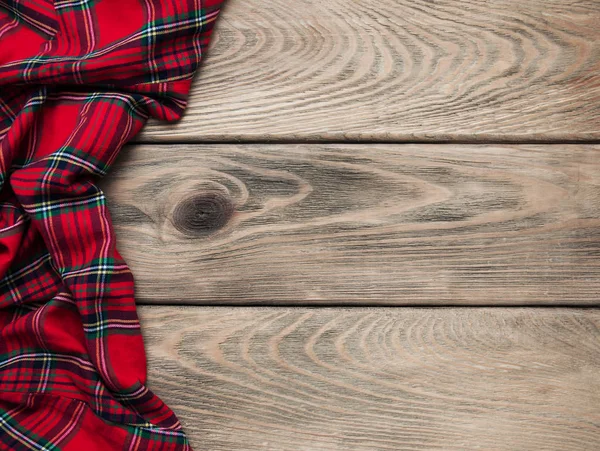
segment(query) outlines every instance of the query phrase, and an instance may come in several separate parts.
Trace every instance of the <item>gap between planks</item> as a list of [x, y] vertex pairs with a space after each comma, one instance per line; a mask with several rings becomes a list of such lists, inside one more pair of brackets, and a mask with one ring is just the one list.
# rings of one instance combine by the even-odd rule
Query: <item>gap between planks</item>
[[433, 139], [428, 141], [418, 140], [410, 141], [379, 139], [370, 139], [366, 140], [354, 139], [300, 139], [294, 138], [288, 139], [260, 140], [232, 140], [202, 141], [201, 139], [188, 141], [184, 140], [170, 140], [165, 142], [147, 141], [141, 140], [129, 143], [132, 145], [170, 146], [179, 145], [183, 146], [192, 145], [301, 145], [305, 144], [310, 145], [366, 145], [370, 144], [393, 145], [429, 144], [440, 145], [525, 145], [529, 144], [538, 145], [576, 145], [580, 144], [589, 145], [600, 145], [600, 139], [578, 139], [556, 140], [534, 140], [528, 141], [527, 139], [515, 140], [511, 140], [511, 138], [494, 140], [482, 140], [475, 143], [468, 140], [454, 140], [450, 141], [437, 139]]

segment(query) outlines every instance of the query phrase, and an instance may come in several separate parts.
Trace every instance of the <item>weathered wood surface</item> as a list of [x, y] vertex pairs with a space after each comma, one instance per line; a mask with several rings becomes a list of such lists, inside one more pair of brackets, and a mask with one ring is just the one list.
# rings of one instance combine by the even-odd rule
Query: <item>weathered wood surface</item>
[[438, 0], [294, 1], [284, 0], [227, 0], [207, 60], [193, 88], [190, 107], [183, 121], [176, 126], [152, 123], [139, 138], [146, 141], [297, 140], [468, 140], [569, 140], [600, 139], [600, 2], [596, 0]]
[[196, 451], [266, 450], [429, 450], [434, 449], [483, 450], [597, 450], [600, 437], [600, 311], [595, 309], [495, 308], [398, 309], [390, 308], [210, 308], [141, 306], [140, 312], [149, 358], [149, 384], [180, 417]]
[[265, 145], [141, 146], [126, 149], [104, 185], [115, 224], [119, 249], [135, 274], [137, 299], [143, 303], [262, 304], [355, 304], [434, 305], [599, 304], [600, 292], [600, 146], [582, 145], [469, 146], [465, 145]]

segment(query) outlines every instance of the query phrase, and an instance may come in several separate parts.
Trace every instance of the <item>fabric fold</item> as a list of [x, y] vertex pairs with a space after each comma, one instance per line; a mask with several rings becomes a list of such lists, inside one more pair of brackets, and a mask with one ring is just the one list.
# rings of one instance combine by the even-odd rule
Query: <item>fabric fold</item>
[[106, 0], [98, 1], [0, 0], [0, 449], [13, 450], [189, 450], [189, 444], [174, 413], [146, 387], [146, 356], [135, 305], [133, 276], [119, 253], [105, 197], [95, 182], [107, 173], [122, 147], [139, 132], [149, 117], [168, 121], [179, 120], [185, 109], [192, 78], [208, 45], [222, 0]]

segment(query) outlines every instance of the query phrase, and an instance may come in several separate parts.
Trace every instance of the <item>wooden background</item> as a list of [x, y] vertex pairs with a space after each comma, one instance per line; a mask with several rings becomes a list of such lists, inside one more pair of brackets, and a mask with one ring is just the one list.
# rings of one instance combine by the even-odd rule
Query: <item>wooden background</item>
[[115, 225], [119, 249], [133, 270], [139, 304], [141, 321], [148, 349], [150, 386], [177, 412], [196, 450], [594, 450], [600, 445], [600, 4], [595, 0], [438, 0], [228, 1], [219, 21], [211, 49], [195, 83], [186, 117], [177, 124], [149, 124], [134, 145], [125, 149], [104, 185]]
[[176, 126], [152, 124], [139, 138], [143, 141], [297, 140], [302, 141], [341, 140], [381, 141], [465, 141], [600, 140], [600, 52], [599, 33], [600, 3], [596, 0], [300, 0], [227, 0], [210, 53], [196, 82], [186, 118]]
[[401, 308], [253, 308], [241, 307], [201, 308], [153, 306], [141, 308], [141, 319], [149, 351], [149, 381], [179, 415], [197, 450], [418, 450], [428, 449], [593, 450], [600, 444], [599, 413], [600, 398], [599, 315], [597, 310], [510, 308], [429, 309]]
[[363, 304], [498, 305], [514, 304], [595, 305], [600, 297], [600, 146], [592, 145], [317, 145], [238, 145], [180, 145], [140, 146], [126, 151], [113, 171], [110, 184], [105, 188], [121, 240], [120, 251], [135, 273], [137, 300], [150, 303], [304, 304], [309, 303]]

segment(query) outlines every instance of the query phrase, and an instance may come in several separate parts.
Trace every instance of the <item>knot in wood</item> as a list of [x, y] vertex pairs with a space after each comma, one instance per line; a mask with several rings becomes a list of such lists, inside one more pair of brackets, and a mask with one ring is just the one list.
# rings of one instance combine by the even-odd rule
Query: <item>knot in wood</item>
[[222, 194], [217, 192], [209, 192], [188, 197], [177, 204], [173, 212], [173, 225], [181, 232], [190, 236], [203, 236], [211, 233], [221, 228], [228, 222], [234, 211], [234, 207], [230, 199]]

